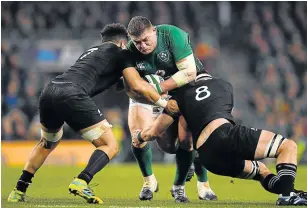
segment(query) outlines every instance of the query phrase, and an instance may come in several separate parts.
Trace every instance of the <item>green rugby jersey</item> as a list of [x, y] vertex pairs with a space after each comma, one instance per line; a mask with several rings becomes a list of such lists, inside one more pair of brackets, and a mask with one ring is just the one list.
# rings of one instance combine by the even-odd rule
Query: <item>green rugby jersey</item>
[[[190, 41], [188, 33], [175, 26], [163, 24], [164, 25], [157, 25], [157, 46], [151, 54], [145, 55], [138, 51], [131, 40], [127, 45], [128, 50], [133, 53], [134, 60], [136, 68], [142, 77], [149, 74], [157, 74], [161, 76], [166, 79], [175, 74], [178, 70], [176, 66], [176, 62], [192, 54], [193, 52]], [[196, 66], [198, 71], [203, 70], [203, 66], [201, 62], [196, 58], [195, 59]]]

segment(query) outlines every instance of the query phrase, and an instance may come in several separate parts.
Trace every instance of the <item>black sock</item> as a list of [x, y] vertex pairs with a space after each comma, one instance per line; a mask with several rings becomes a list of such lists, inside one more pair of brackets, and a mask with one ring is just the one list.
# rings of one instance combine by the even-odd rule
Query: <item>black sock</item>
[[31, 185], [32, 181], [31, 180], [34, 176], [35, 175], [25, 170], [21, 171], [23, 172], [18, 181], [16, 187], [16, 189], [20, 191], [25, 193], [30, 183]]
[[189, 151], [189, 152], [179, 147], [176, 153], [176, 173], [173, 185], [184, 185], [186, 180], [187, 175], [190, 167], [194, 160], [196, 155], [196, 151]]
[[199, 158], [200, 157], [195, 157], [194, 162], [195, 172], [197, 176], [197, 180], [200, 182], [207, 182], [208, 180], [208, 172], [207, 170], [201, 162]]
[[282, 195], [285, 196], [289, 196], [291, 191], [292, 193], [294, 190], [294, 182], [296, 175], [297, 166], [293, 164], [289, 163], [281, 163], [276, 166], [277, 175], [278, 175], [280, 181], [280, 185], [282, 190]]
[[265, 189], [266, 190], [272, 193], [279, 194], [283, 193], [282, 192], [282, 187], [280, 186], [280, 182], [279, 177], [274, 174], [268, 174], [270, 175], [266, 176], [264, 180], [260, 181], [262, 185]]
[[277, 174], [279, 175], [270, 174], [263, 180], [261, 182], [262, 186], [268, 191], [272, 193], [279, 194], [281, 194], [285, 196], [289, 196], [291, 191], [292, 193], [294, 190], [294, 182], [296, 174], [296, 170], [297, 166], [293, 164], [285, 163], [281, 163], [283, 164], [279, 164], [276, 166]]
[[109, 162], [109, 158], [107, 154], [101, 150], [97, 149], [96, 149], [91, 156], [89, 160], [88, 164], [84, 170], [79, 174], [77, 178], [81, 179], [87, 182], [87, 184], [90, 183], [90, 182], [95, 174], [105, 167], [105, 165]]

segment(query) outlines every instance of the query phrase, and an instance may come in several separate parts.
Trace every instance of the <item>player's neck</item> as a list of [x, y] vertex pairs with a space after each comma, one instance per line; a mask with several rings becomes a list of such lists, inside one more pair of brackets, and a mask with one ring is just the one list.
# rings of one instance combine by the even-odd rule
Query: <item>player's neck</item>
[[108, 44], [106, 43], [111, 44], [109, 43], [116, 45], [117, 47], [121, 47], [120, 43], [112, 41], [108, 41], [101, 43], [104, 44]]

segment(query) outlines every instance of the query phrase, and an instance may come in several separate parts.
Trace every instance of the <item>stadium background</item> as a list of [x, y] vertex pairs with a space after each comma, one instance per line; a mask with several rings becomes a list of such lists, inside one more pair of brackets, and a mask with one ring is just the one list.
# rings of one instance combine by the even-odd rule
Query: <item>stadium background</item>
[[[119, 22], [127, 25], [131, 17], [138, 15], [146, 16], [155, 24], [173, 24], [189, 32], [195, 53], [203, 63], [208, 71], [214, 75], [228, 80], [233, 84], [235, 92], [235, 102], [234, 115], [238, 122], [253, 127], [272, 130], [297, 141], [302, 150], [307, 136], [307, 2], [302, 2], [153, 2], [1, 2], [1, 89], [1, 98], [2, 102], [1, 113], [2, 165], [22, 165], [36, 141], [40, 138], [39, 119], [37, 113], [37, 103], [40, 92], [52, 77], [69, 68], [84, 50], [100, 42], [99, 32], [106, 23]], [[130, 149], [130, 136], [127, 123], [128, 98], [124, 92], [117, 93], [114, 88], [94, 98], [112, 125], [117, 138], [121, 144], [121, 153], [114, 159], [114, 163], [135, 161]], [[72, 131], [66, 125], [63, 141], [47, 161], [50, 164], [82, 164], [86, 163], [93, 149], [91, 145], [81, 140], [80, 136]], [[174, 162], [174, 156], [163, 154], [153, 142], [153, 158], [154, 162], [170, 163]], [[300, 162], [307, 163], [307, 153]]]

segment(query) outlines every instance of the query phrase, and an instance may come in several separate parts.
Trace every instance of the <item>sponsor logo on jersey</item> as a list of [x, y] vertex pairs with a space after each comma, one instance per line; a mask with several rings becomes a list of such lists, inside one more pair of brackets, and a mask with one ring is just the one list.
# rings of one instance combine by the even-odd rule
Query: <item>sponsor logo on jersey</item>
[[98, 108], [98, 112], [101, 117], [102, 115], [102, 114]]
[[170, 58], [170, 56], [169, 51], [163, 51], [161, 52], [157, 55], [159, 60], [161, 60], [163, 62], [169, 62]]

